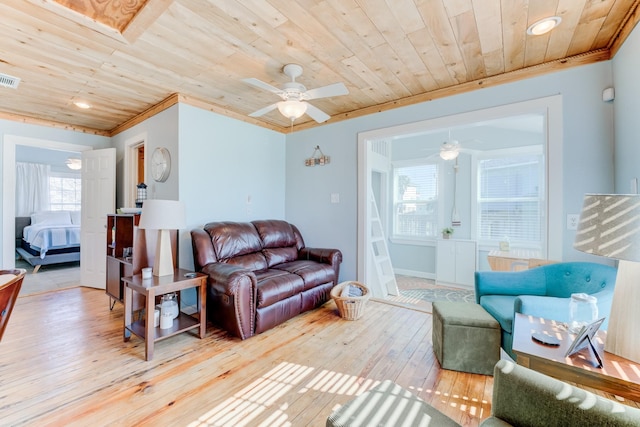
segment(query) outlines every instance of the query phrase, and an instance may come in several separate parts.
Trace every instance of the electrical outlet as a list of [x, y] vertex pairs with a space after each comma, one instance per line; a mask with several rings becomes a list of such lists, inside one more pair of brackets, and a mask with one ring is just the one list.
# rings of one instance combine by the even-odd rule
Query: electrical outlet
[[579, 214], [568, 214], [567, 217], [567, 229], [570, 230], [577, 230], [578, 226], [579, 218]]
[[331, 193], [331, 203], [340, 203], [340, 197], [339, 193]]

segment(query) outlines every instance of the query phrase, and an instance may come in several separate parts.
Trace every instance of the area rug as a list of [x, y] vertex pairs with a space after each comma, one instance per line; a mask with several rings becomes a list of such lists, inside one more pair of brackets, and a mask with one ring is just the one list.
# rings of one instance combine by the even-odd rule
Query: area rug
[[411, 289], [401, 290], [400, 292], [403, 297], [415, 299], [429, 302], [442, 301], [462, 302], [473, 303], [475, 302], [474, 290], [470, 290], [446, 288], [433, 288], [429, 289]]

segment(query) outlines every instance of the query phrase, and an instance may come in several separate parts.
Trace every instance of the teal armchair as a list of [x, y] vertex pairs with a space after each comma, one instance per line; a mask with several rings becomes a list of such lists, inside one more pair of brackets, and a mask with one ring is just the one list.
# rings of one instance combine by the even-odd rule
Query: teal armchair
[[617, 269], [606, 265], [588, 262], [565, 262], [545, 265], [527, 270], [515, 272], [484, 271], [475, 273], [475, 300], [501, 324], [502, 348], [515, 359], [512, 349], [513, 318], [516, 312], [564, 322], [569, 322], [569, 302], [572, 293], [586, 293], [596, 297], [600, 317], [606, 317], [601, 329], [606, 329], [614, 290]]

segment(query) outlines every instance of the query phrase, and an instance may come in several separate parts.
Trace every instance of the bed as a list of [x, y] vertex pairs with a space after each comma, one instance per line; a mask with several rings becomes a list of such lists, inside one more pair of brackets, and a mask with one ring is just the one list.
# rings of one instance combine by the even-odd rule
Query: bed
[[20, 257], [34, 267], [34, 273], [37, 273], [41, 266], [76, 261], [80, 261], [80, 211], [47, 211], [35, 213], [27, 217], [16, 217], [16, 251]]

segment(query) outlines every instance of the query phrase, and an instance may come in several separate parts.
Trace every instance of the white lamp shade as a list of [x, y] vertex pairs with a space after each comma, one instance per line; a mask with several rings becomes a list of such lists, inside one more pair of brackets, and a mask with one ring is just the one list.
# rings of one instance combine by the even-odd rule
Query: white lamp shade
[[179, 201], [169, 200], [158, 200], [152, 199], [144, 202], [138, 228], [145, 229], [158, 230], [158, 240], [156, 245], [156, 249], [153, 270], [153, 276], [164, 276], [173, 274], [174, 269], [169, 230], [181, 229], [186, 227], [185, 214], [185, 208], [183, 203]]
[[167, 230], [182, 229], [186, 227], [185, 210], [184, 204], [181, 201], [148, 199], [144, 201], [141, 215], [139, 223], [139, 228], [143, 229], [162, 230]]
[[637, 335], [637, 328], [640, 323], [640, 287], [637, 282], [640, 275], [640, 217], [640, 195], [586, 194], [574, 244], [575, 249], [591, 254], [618, 259], [619, 261], [615, 287], [611, 305], [605, 348], [607, 352], [629, 359], [640, 364], [640, 342]]
[[294, 120], [302, 116], [306, 112], [307, 108], [307, 103], [305, 102], [293, 100], [283, 101], [277, 103], [277, 107], [281, 114], [286, 117], [293, 121]]
[[583, 252], [628, 261], [640, 261], [640, 195], [590, 194], [586, 193], [574, 244], [574, 248]]

